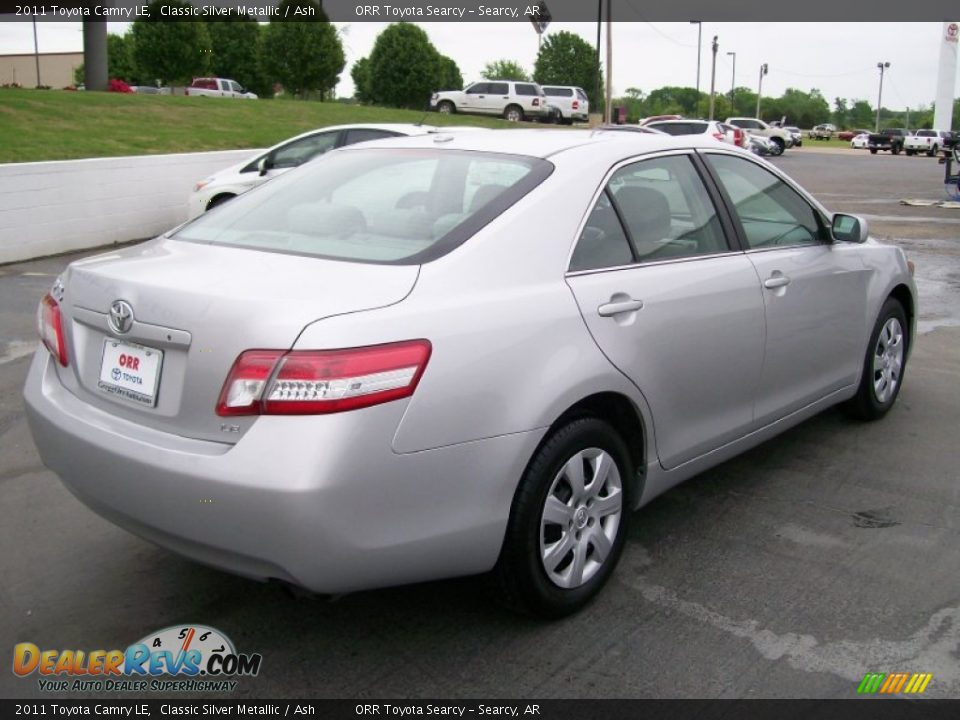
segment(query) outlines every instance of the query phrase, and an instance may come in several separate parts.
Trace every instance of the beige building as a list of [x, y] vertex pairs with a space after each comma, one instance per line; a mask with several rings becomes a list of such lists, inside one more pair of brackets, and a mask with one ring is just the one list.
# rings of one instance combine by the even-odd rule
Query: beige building
[[[64, 52], [62, 53], [43, 53], [39, 54], [40, 82], [44, 85], [54, 88], [62, 88], [74, 84], [73, 77], [74, 69], [83, 63], [83, 52]], [[36, 56], [32, 53], [20, 54], [0, 55], [0, 85], [16, 83], [25, 88], [32, 88], [37, 86]]]

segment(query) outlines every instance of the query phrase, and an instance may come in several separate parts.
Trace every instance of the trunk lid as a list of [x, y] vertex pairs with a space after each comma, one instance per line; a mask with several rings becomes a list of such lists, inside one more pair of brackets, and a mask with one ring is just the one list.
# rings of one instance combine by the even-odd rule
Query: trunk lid
[[[289, 349], [307, 324], [326, 317], [382, 307], [401, 301], [415, 285], [419, 267], [363, 264], [237, 248], [212, 246], [161, 238], [148, 243], [74, 262], [63, 276], [65, 292], [61, 307], [70, 363], [67, 368], [57, 367], [63, 384], [77, 396], [100, 409], [139, 424], [186, 437], [234, 444], [256, 419], [252, 417], [222, 418], [214, 412], [221, 389], [235, 358], [246, 349]], [[115, 319], [111, 321], [111, 308], [118, 300], [126, 303]], [[123, 319], [129, 309], [132, 320]]]

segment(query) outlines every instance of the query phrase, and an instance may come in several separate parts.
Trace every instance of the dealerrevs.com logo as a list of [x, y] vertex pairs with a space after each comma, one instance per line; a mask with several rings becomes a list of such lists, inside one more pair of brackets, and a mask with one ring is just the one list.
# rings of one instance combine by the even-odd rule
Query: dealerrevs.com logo
[[233, 691], [238, 684], [236, 677], [257, 676], [263, 658], [259, 653], [247, 654], [237, 653], [232, 641], [223, 633], [211, 627], [199, 625], [169, 627], [151, 634], [122, 650], [68, 650], [42, 649], [35, 644], [26, 642], [15, 645], [13, 656], [13, 673], [24, 678], [37, 674], [39, 690], [50, 692], [142, 692], [151, 691], [214, 692]]

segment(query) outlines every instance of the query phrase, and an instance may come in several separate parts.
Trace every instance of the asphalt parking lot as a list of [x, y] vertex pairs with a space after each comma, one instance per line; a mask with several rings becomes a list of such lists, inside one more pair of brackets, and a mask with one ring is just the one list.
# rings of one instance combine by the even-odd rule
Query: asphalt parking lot
[[[260, 676], [243, 680], [230, 697], [460, 698], [769, 697], [853, 698], [865, 672], [925, 672], [934, 674], [926, 696], [960, 698], [960, 267], [960, 210], [899, 206], [901, 197], [943, 199], [942, 168], [929, 158], [815, 151], [804, 147], [774, 161], [832, 208], [867, 215], [877, 237], [903, 245], [917, 265], [921, 326], [898, 404], [886, 419], [865, 426], [833, 409], [670, 492], [636, 514], [624, 556], [610, 585], [586, 611], [563, 622], [543, 623], [513, 616], [487, 601], [482, 580], [466, 579], [356, 594], [337, 599], [293, 598], [276, 586], [258, 584], [193, 564], [121, 531], [87, 510], [40, 463], [27, 429], [20, 394], [35, 341], [34, 312], [39, 299], [71, 256], [0, 267], [0, 597], [0, 661], [8, 667], [14, 643], [29, 641], [43, 648], [122, 648], [159, 628], [184, 623], [208, 624], [231, 636], [239, 651], [263, 654]], [[0, 697], [47, 697], [33, 679], [18, 679], [8, 670], [0, 672]]]

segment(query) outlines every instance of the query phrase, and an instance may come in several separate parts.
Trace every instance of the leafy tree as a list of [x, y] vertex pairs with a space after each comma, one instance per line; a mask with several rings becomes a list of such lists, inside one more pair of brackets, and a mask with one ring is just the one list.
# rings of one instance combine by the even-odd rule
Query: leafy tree
[[530, 77], [518, 62], [506, 59], [501, 59], [487, 63], [481, 73], [481, 77], [488, 80], [502, 80], [529, 81]]
[[209, 72], [215, 76], [231, 78], [260, 95], [271, 94], [270, 84], [261, 71], [260, 62], [260, 25], [253, 18], [246, 15], [240, 15], [231, 10], [229, 15], [230, 19], [207, 23], [207, 29], [210, 40], [209, 55]]
[[697, 104], [698, 95], [696, 89], [687, 87], [666, 86], [653, 91], [647, 96], [646, 109], [646, 115], [677, 114], [695, 117], [699, 115]]
[[844, 98], [836, 97], [834, 101], [833, 123], [842, 129], [846, 129], [849, 125], [848, 120], [849, 109], [846, 101]]
[[345, 65], [345, 57], [340, 37], [316, 0], [282, 0], [278, 6], [279, 15], [264, 30], [262, 49], [262, 66], [269, 80], [280, 82], [286, 91], [301, 97], [309, 91], [319, 91], [321, 101], [327, 98], [334, 88]]
[[848, 116], [850, 124], [853, 128], [864, 128], [869, 129], [874, 127], [875, 119], [875, 112], [867, 100], [856, 100], [850, 109]]
[[461, 72], [455, 61], [447, 56], [441, 55], [439, 59], [439, 69], [438, 74], [437, 89], [452, 90], [461, 90], [464, 84]]
[[601, 105], [600, 98], [596, 98], [596, 88], [598, 83], [603, 86], [601, 69], [596, 61], [595, 49], [578, 35], [567, 31], [560, 31], [547, 37], [540, 48], [535, 65], [533, 77], [538, 84], [577, 86], [586, 91], [592, 108], [599, 109]]
[[364, 57], [356, 61], [351, 69], [351, 77], [353, 81], [355, 90], [354, 95], [357, 100], [362, 103], [368, 103], [372, 102], [372, 96], [370, 90], [370, 62], [368, 58]]
[[199, 22], [172, 22], [161, 14], [161, 7], [186, 8], [190, 5], [179, 0], [156, 0], [148, 6], [149, 18], [135, 21], [132, 25], [131, 36], [133, 43], [133, 60], [142, 80], [152, 83], [157, 80], [162, 84], [187, 83], [192, 76], [203, 74], [207, 71], [210, 42], [205, 23]]
[[407, 23], [395, 23], [387, 27], [376, 39], [370, 57], [369, 88], [374, 102], [381, 105], [418, 109], [425, 108], [432, 91], [445, 88], [437, 88], [440, 78], [440, 54], [432, 44], [424, 30], [417, 26]]

